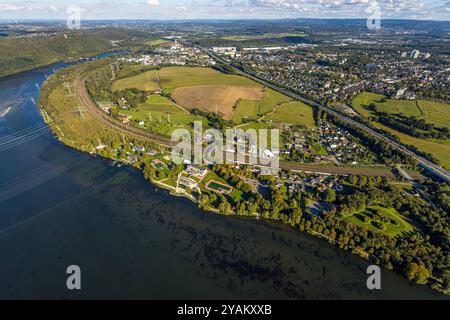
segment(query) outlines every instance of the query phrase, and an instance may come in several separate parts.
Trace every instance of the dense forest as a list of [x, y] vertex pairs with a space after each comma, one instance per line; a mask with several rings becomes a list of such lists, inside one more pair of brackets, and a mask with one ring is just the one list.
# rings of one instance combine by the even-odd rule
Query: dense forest
[[125, 31], [121, 29], [113, 28], [103, 28], [103, 29], [83, 31], [61, 31], [51, 36], [38, 36], [4, 37], [0, 38], [0, 77], [6, 76], [63, 61], [75, 60], [84, 57], [93, 56], [107, 51], [120, 50], [123, 46], [128, 49], [133, 47], [131, 36], [135, 39], [140, 36], [142, 40], [147, 35], [134, 31]]

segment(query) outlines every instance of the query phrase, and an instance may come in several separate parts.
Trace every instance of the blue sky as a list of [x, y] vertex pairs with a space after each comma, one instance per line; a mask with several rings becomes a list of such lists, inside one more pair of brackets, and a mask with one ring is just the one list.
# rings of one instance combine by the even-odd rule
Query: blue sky
[[[82, 19], [108, 19], [117, 18], [140, 19], [223, 19], [246, 18], [293, 18], [298, 17], [321, 18], [366, 18], [370, 15], [369, 8], [374, 0], [119, 0], [23, 0], [0, 0], [0, 19], [64, 19], [69, 15], [65, 12], [68, 6], [75, 5], [81, 8]], [[381, 18], [401, 18], [439, 20], [450, 20], [450, 0], [378, 0]]]

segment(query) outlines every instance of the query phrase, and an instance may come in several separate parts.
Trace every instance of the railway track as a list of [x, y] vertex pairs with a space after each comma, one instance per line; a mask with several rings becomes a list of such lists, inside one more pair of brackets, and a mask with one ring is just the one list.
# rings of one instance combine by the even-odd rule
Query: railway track
[[142, 140], [155, 143], [167, 147], [172, 147], [176, 144], [168, 138], [159, 135], [153, 134], [147, 131], [125, 124], [102, 111], [97, 104], [93, 101], [86, 88], [86, 78], [80, 75], [76, 76], [77, 94], [80, 102], [86, 109], [92, 117], [105, 126], [112, 129], [132, 136]]
[[[76, 83], [77, 93], [79, 100], [82, 105], [92, 117], [106, 127], [123, 133], [141, 140], [158, 144], [162, 146], [171, 148], [178, 144], [178, 142], [172, 142], [169, 138], [159, 135], [125, 124], [102, 111], [98, 105], [93, 101], [86, 87], [86, 76], [79, 74], [76, 78]], [[334, 166], [323, 166], [312, 164], [301, 164], [283, 161], [280, 161], [280, 168], [285, 169], [304, 172], [325, 174], [348, 175], [384, 176], [383, 177], [393, 178], [392, 172], [387, 169], [356, 167]]]

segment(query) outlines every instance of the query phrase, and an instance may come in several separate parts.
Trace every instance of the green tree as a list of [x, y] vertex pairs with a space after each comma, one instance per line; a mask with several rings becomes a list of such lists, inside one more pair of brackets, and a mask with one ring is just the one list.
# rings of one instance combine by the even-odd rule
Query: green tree
[[325, 190], [322, 195], [323, 200], [327, 202], [332, 202], [336, 201], [336, 195], [335, 191], [331, 188], [329, 188]]
[[406, 267], [405, 272], [406, 277], [411, 281], [420, 284], [425, 284], [430, 275], [429, 272], [426, 267], [422, 264], [418, 264], [414, 262], [410, 262]]

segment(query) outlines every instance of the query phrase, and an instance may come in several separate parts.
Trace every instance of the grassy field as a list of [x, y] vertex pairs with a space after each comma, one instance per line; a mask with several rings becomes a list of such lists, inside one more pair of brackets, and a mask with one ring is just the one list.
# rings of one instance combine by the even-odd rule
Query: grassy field
[[283, 104], [277, 107], [276, 108], [275, 112], [268, 114], [265, 118], [265, 120], [271, 120], [275, 122], [284, 122], [293, 124], [298, 125], [303, 125], [307, 127], [315, 127], [314, 119], [313, 115], [313, 111], [311, 107], [299, 101], [296, 101]]
[[[447, 104], [420, 100], [416, 104], [416, 101], [402, 100], [388, 100], [383, 103], [379, 101], [385, 97], [383, 95], [365, 92], [355, 97], [352, 103], [356, 111], [363, 115], [368, 116], [372, 114], [370, 110], [364, 107], [373, 102], [377, 107], [377, 110], [395, 114], [402, 113], [408, 116], [413, 116], [424, 119], [429, 122], [437, 126], [450, 128], [450, 105]], [[416, 138], [400, 132], [378, 122], [371, 123], [376, 127], [385, 130], [398, 137], [402, 143], [414, 146], [420, 151], [432, 154], [440, 163], [445, 169], [450, 169], [450, 141], [433, 139], [428, 140]]]
[[234, 123], [241, 123], [244, 119], [251, 120], [255, 120], [258, 118], [260, 102], [252, 100], [250, 100], [240, 99], [237, 103], [235, 109], [233, 113], [232, 119]]
[[400, 141], [406, 144], [411, 145], [415, 147], [419, 150], [431, 154], [439, 160], [441, 165], [446, 169], [450, 170], [450, 144], [446, 141], [434, 140], [434, 141], [416, 138], [400, 132], [375, 121], [373, 125], [378, 128], [385, 130], [389, 132], [393, 135], [399, 137]]
[[209, 112], [213, 112], [218, 114], [223, 118], [227, 120], [232, 119], [235, 106], [240, 99], [251, 100], [257, 101], [261, 100], [263, 95], [262, 88], [259, 86], [249, 87], [251, 86], [218, 85], [203, 85], [201, 86], [193, 86], [176, 88], [172, 93], [173, 100], [187, 109], [193, 109], [197, 108]]
[[[373, 113], [367, 108], [372, 102], [376, 107], [376, 111], [389, 113], [394, 114], [402, 114], [406, 116], [410, 116], [419, 117], [423, 116], [422, 112], [417, 106], [416, 102], [412, 100], [395, 100], [387, 99], [384, 95], [372, 93], [364, 92], [355, 97], [352, 103], [355, 110], [363, 115], [367, 116]], [[381, 99], [386, 99], [386, 102], [381, 102]]]
[[161, 86], [166, 92], [171, 93], [175, 88], [192, 86], [213, 85], [222, 85], [245, 86], [260, 86], [259, 84], [251, 80], [241, 76], [225, 74], [210, 68], [198, 67], [167, 67], [160, 70]]
[[145, 91], [155, 91], [159, 90], [157, 82], [157, 70], [150, 70], [152, 71], [147, 71], [135, 76], [115, 81], [112, 87], [112, 91], [122, 91], [122, 90], [134, 88]]
[[288, 97], [269, 88], [264, 88], [264, 94], [260, 104], [260, 114], [263, 114], [271, 111], [278, 105], [292, 101], [293, 100], [289, 97]]
[[366, 208], [364, 211], [355, 213], [345, 217], [345, 220], [350, 223], [355, 224], [368, 230], [375, 233], [381, 233], [387, 236], [392, 237], [400, 236], [413, 230], [413, 226], [409, 223], [393, 208], [389, 209], [376, 206]]
[[222, 39], [232, 41], [245, 41], [249, 40], [266, 39], [273, 39], [289, 37], [303, 37], [307, 35], [304, 33], [282, 33], [272, 34], [266, 33], [268, 34], [242, 35], [238, 35], [226, 36], [222, 37]]
[[160, 95], [155, 94], [148, 97], [147, 101], [139, 106], [138, 109], [145, 110], [146, 112], [148, 111], [152, 111], [163, 112], [173, 114], [180, 113], [181, 110], [169, 99]]
[[[158, 89], [156, 82], [159, 74], [161, 88], [168, 94], [172, 95], [173, 99], [180, 105], [189, 109], [200, 108], [210, 112], [218, 112], [226, 119], [231, 119], [234, 123], [239, 124], [245, 119], [256, 120], [258, 116], [272, 111], [278, 106], [292, 101], [292, 99], [271, 89], [265, 87], [247, 78], [241, 76], [225, 74], [211, 68], [199, 67], [166, 67], [159, 71], [151, 70], [131, 77], [118, 80], [113, 84], [113, 90], [123, 90], [127, 88], [135, 88], [147, 91], [154, 91]], [[307, 108], [298, 108], [300, 114], [295, 116], [297, 122], [310, 124], [310, 118]], [[288, 107], [292, 114], [285, 114], [285, 120], [289, 120], [289, 116], [296, 112], [297, 105]]]
[[168, 40], [162, 39], [156, 39], [154, 40], [150, 40], [146, 42], [147, 45], [152, 46], [158, 46], [167, 45], [173, 42]]
[[179, 108], [171, 101], [167, 98], [159, 95], [151, 95], [146, 102], [141, 104], [136, 108], [132, 110], [121, 110], [120, 113], [131, 116], [131, 121], [144, 121], [145, 125], [141, 127], [153, 132], [158, 133], [169, 137], [175, 129], [180, 128], [192, 129], [194, 121], [202, 121], [204, 125], [207, 125], [207, 119], [201, 116], [197, 116], [188, 114]]
[[424, 116], [426, 120], [440, 127], [446, 127], [450, 129], [450, 105], [448, 104], [436, 102], [429, 101], [419, 100], [418, 104], [425, 114]]

